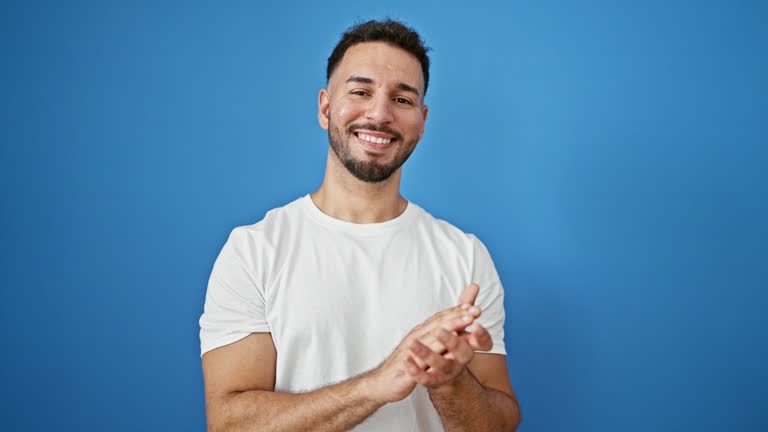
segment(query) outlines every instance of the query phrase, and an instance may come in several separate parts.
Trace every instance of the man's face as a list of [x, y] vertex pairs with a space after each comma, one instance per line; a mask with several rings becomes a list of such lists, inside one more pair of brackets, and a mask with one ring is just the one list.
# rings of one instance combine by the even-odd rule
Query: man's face
[[329, 80], [328, 88], [320, 91], [318, 116], [321, 126], [328, 131], [330, 144], [337, 157], [352, 175], [365, 182], [380, 182], [387, 179], [400, 168], [414, 150], [423, 133], [428, 110], [423, 103], [424, 84], [420, 63], [413, 55], [399, 48], [380, 42], [368, 42], [355, 45], [349, 48]]

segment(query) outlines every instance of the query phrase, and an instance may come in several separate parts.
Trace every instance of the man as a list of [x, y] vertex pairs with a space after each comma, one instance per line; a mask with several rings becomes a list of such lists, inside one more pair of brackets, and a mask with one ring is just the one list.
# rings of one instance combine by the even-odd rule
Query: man
[[328, 86], [319, 92], [318, 118], [330, 141], [324, 181], [317, 191], [269, 212], [260, 223], [234, 229], [216, 261], [209, 282], [200, 333], [209, 430], [218, 431], [342, 431], [514, 431], [520, 420], [519, 408], [508, 377], [503, 337], [503, 290], [488, 251], [477, 238], [435, 218], [400, 195], [401, 168], [423, 135], [428, 109], [424, 102], [429, 76], [429, 58], [418, 34], [397, 21], [369, 21], [347, 30], [328, 61]]

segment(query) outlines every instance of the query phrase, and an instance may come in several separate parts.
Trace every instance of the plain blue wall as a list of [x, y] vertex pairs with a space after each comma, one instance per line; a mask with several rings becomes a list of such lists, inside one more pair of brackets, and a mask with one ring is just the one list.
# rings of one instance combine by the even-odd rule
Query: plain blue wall
[[506, 287], [508, 363], [525, 414], [521, 431], [768, 431], [766, 307], [767, 247], [768, 9], [760, 1], [525, 1], [454, 6], [439, 2], [286, 2], [280, 7], [247, 2], [93, 2], [5, 2], [0, 6], [1, 194], [2, 293], [0, 299], [2, 430], [204, 431], [205, 419], [197, 324], [212, 263], [232, 227], [259, 221], [264, 213], [318, 187], [324, 168], [327, 138], [316, 122], [316, 94], [324, 84], [325, 61], [340, 33], [357, 18], [392, 16], [417, 27], [434, 50], [427, 133], [404, 171], [403, 195], [486, 241]]

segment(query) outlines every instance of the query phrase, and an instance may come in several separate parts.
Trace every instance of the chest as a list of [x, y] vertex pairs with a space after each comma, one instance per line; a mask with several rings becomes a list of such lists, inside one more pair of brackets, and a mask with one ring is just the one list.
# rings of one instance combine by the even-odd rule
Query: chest
[[[438, 312], [455, 304], [467, 278], [460, 268], [452, 264], [450, 255], [408, 240], [385, 239], [378, 242], [329, 241], [308, 242], [295, 249], [271, 287], [267, 300], [267, 317], [278, 352], [295, 354], [304, 347], [306, 352], [326, 352], [337, 353], [365, 352], [360, 365], [349, 365], [353, 369], [367, 367], [384, 359], [413, 327]], [[342, 361], [354, 361], [358, 356], [346, 356]]]

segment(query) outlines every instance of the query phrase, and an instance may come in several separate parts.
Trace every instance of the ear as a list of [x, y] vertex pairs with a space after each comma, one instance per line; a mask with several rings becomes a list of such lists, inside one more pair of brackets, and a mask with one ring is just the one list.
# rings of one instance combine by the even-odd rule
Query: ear
[[328, 130], [330, 121], [329, 122], [330, 97], [329, 93], [326, 87], [320, 90], [318, 98], [318, 120], [320, 125], [323, 129]]

